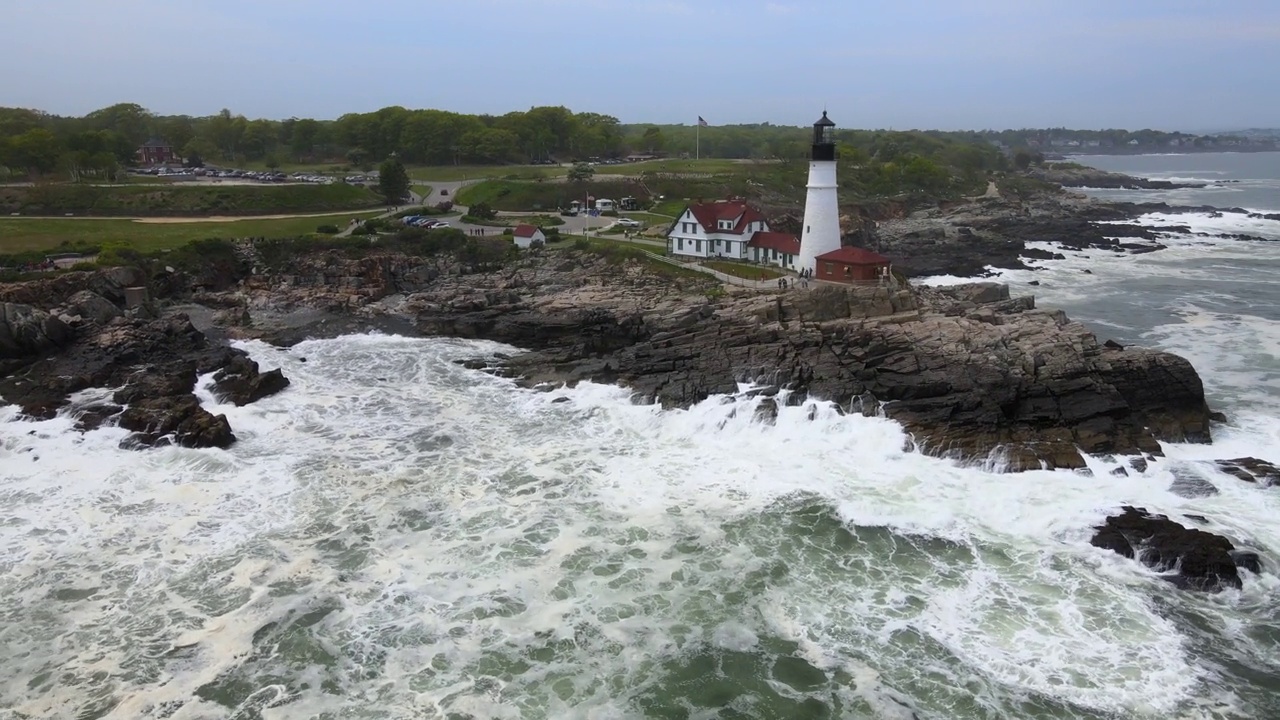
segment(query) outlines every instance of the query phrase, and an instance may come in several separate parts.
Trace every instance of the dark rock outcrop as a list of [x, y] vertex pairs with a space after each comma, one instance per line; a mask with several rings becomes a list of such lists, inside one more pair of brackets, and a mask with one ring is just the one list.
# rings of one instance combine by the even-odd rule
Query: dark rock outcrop
[[243, 406], [279, 392], [291, 384], [279, 368], [264, 373], [260, 372], [257, 363], [245, 356], [236, 356], [214, 375], [213, 393], [221, 400], [231, 402], [238, 406]]
[[24, 414], [36, 418], [50, 418], [68, 403], [68, 395], [92, 387], [117, 387], [110, 404], [100, 404], [81, 413], [77, 426], [89, 430], [113, 419], [122, 427], [135, 431], [126, 444], [137, 447], [171, 443], [189, 447], [227, 447], [236, 439], [225, 416], [211, 414], [201, 406], [193, 391], [197, 375], [230, 367], [223, 379], [227, 394], [241, 405], [278, 390], [288, 383], [279, 370], [263, 373], [240, 351], [207, 342], [206, 336], [194, 328], [185, 314], [154, 320], [124, 316], [108, 320], [105, 297], [84, 289], [68, 297], [68, 305], [85, 306], [98, 317], [79, 328], [79, 337], [69, 337], [62, 351], [28, 359], [0, 382], [0, 400], [21, 406]]
[[[886, 415], [905, 424], [927, 451], [973, 458], [1000, 450], [1011, 470], [1047, 467], [1084, 467], [1080, 449], [1093, 453], [1160, 453], [1159, 441], [1209, 441], [1208, 411], [1198, 375], [1183, 358], [1143, 348], [1107, 348], [1060, 312], [1036, 310], [1031, 298], [1010, 298], [1006, 286], [991, 284], [913, 291], [883, 287], [819, 287], [807, 292], [738, 294], [716, 303], [682, 301], [644, 311], [619, 291], [610, 304], [566, 281], [562, 292], [540, 299], [536, 291], [501, 295], [501, 301], [478, 311], [476, 303], [449, 303], [460, 292], [443, 287], [408, 298], [422, 332], [498, 340], [534, 350], [504, 363], [506, 370], [532, 383], [592, 380], [626, 384], [646, 399], [684, 407], [714, 394], [735, 392], [739, 381], [762, 381], [847, 406], [856, 398], [883, 404]], [[501, 277], [470, 276], [466, 293], [472, 298]]]
[[1268, 462], [1254, 458], [1240, 458], [1229, 460], [1217, 460], [1218, 467], [1225, 472], [1247, 482], [1257, 483], [1265, 487], [1280, 485], [1280, 467]]
[[143, 398], [123, 411], [118, 419], [119, 426], [136, 432], [125, 442], [145, 446], [157, 446], [171, 443], [192, 448], [209, 447], [227, 448], [236, 440], [225, 415], [213, 415], [201, 407], [195, 394], [185, 394]]
[[61, 310], [61, 314], [68, 317], [69, 322], [82, 322], [106, 325], [112, 320], [123, 315], [123, 311], [119, 306], [103, 296], [91, 290], [82, 290], [69, 297]]
[[71, 329], [62, 321], [50, 313], [27, 305], [5, 302], [0, 304], [0, 371], [8, 372], [13, 365], [5, 361], [16, 361], [43, 355], [63, 347], [71, 342], [73, 335]]
[[1049, 164], [1031, 169], [1028, 174], [1035, 179], [1075, 188], [1126, 189], [1164, 189], [1205, 188], [1207, 183], [1182, 183], [1142, 178], [1119, 173], [1100, 170], [1095, 168], [1068, 163], [1069, 164]]
[[1255, 573], [1262, 569], [1257, 553], [1242, 553], [1225, 537], [1194, 528], [1187, 528], [1161, 515], [1150, 514], [1144, 509], [1125, 506], [1120, 515], [1108, 517], [1104, 524], [1096, 527], [1090, 544], [1137, 560], [1161, 573], [1171, 573], [1165, 577], [1180, 587], [1208, 591], [1241, 587], [1242, 583], [1237, 567], [1245, 567]]
[[[715, 394], [736, 392], [740, 381], [752, 381], [789, 391], [787, 399], [818, 398], [848, 407], [873, 408], [904, 424], [925, 451], [982, 460], [997, 451], [1009, 470], [1085, 466], [1081, 453], [1159, 454], [1159, 441], [1209, 441], [1208, 411], [1198, 375], [1184, 359], [1148, 349], [1107, 347], [1061, 312], [1037, 309], [1031, 297], [1011, 297], [1005, 285], [979, 284], [941, 289], [913, 289], [897, 284], [849, 287], [816, 284], [812, 289], [762, 292], [722, 286], [708, 276], [656, 273], [646, 262], [602, 257], [593, 253], [528, 254], [500, 269], [481, 273], [441, 259], [428, 262], [395, 256], [352, 259], [333, 252], [296, 258], [286, 274], [254, 275], [227, 296], [225, 305], [248, 309], [252, 317], [238, 332], [283, 342], [362, 330], [393, 320], [406, 323], [405, 332], [503, 341], [530, 351], [511, 358], [476, 364], [489, 371], [522, 378], [525, 383], [617, 382], [633, 389], [641, 399], [685, 407]], [[432, 265], [435, 275], [419, 292], [390, 294], [408, 269]], [[259, 388], [238, 369], [228, 369], [219, 381], [253, 398]]]

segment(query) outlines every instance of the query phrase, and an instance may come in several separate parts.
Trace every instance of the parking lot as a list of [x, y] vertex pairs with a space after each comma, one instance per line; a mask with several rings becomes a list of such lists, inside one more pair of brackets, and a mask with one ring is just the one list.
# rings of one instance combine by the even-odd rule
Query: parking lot
[[144, 177], [150, 176], [170, 180], [181, 180], [226, 183], [227, 184], [331, 184], [337, 182], [352, 184], [370, 185], [378, 183], [377, 173], [348, 175], [344, 177], [307, 173], [294, 173], [288, 174], [276, 171], [255, 171], [230, 168], [176, 168], [160, 167], [131, 170], [132, 174]]

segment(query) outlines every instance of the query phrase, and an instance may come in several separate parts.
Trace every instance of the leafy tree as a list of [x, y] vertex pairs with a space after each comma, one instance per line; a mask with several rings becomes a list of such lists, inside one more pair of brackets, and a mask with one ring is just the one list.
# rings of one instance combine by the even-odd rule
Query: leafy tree
[[292, 124], [292, 131], [289, 141], [290, 149], [295, 159], [300, 160], [311, 157], [315, 152], [320, 136], [321, 123], [311, 119], [299, 119]]
[[266, 155], [264, 162], [266, 167], [271, 170], [277, 170], [282, 164], [281, 160], [278, 154], [271, 152]]
[[468, 207], [468, 215], [481, 220], [492, 220], [497, 216], [497, 212], [486, 202], [478, 202]]
[[587, 163], [575, 163], [567, 173], [567, 177], [570, 182], [580, 183], [584, 183], [590, 180], [595, 174], [595, 169]]
[[359, 166], [364, 165], [368, 158], [368, 154], [363, 148], [357, 147], [353, 147], [347, 152], [346, 157], [349, 163], [354, 166]]
[[215, 145], [224, 160], [233, 160], [240, 149], [242, 141], [247, 125], [246, 119], [242, 116], [233, 116], [229, 109], [223, 109], [216, 115], [208, 120], [205, 128], [207, 136]]
[[203, 167], [207, 158], [215, 157], [217, 153], [216, 145], [210, 140], [202, 136], [198, 136], [189, 142], [181, 150], [182, 155], [186, 158], [185, 164], [189, 167]]
[[509, 161], [519, 153], [516, 134], [508, 130], [497, 128], [484, 128], [466, 133], [459, 140], [462, 154], [470, 161], [489, 164], [495, 164]]
[[119, 103], [90, 113], [84, 118], [89, 129], [114, 131], [124, 136], [134, 148], [147, 140], [153, 132], [154, 119], [150, 112], [135, 103]]
[[196, 135], [195, 124], [192, 118], [187, 116], [176, 116], [165, 118], [158, 123], [158, 135], [173, 147], [179, 149], [185, 147]]
[[12, 166], [26, 168], [30, 173], [41, 174], [48, 173], [56, 168], [63, 153], [63, 146], [52, 132], [43, 128], [37, 128], [11, 138], [9, 145], [9, 153]]
[[665, 144], [665, 139], [662, 132], [659, 128], [651, 126], [645, 130], [641, 139], [642, 144], [647, 151], [652, 153], [662, 150]]
[[397, 157], [392, 157], [382, 163], [379, 170], [379, 191], [384, 197], [388, 204], [400, 204], [406, 201], [410, 195], [410, 179], [404, 166]]
[[1015, 167], [1021, 171], [1026, 171], [1030, 166], [1032, 162], [1032, 154], [1027, 148], [1019, 148], [1014, 152], [1013, 159]]

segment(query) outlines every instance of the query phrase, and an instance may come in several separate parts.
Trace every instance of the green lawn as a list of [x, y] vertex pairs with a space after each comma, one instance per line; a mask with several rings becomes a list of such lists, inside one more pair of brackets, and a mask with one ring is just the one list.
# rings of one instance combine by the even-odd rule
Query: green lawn
[[458, 181], [480, 179], [501, 179], [510, 177], [523, 180], [535, 180], [539, 178], [551, 178], [565, 175], [568, 171], [568, 167], [520, 165], [480, 166], [470, 165], [459, 166], [423, 166], [407, 168], [412, 180], [454, 182]]
[[644, 253], [663, 254], [663, 248], [655, 247], [650, 244], [592, 237], [588, 238], [572, 235], [562, 235], [560, 241], [548, 245], [548, 249], [576, 249], [579, 240], [586, 240], [588, 250], [619, 261], [631, 259], [642, 263], [651, 271], [657, 274], [673, 278], [682, 278], [702, 282], [708, 285], [719, 285], [719, 281], [707, 274], [691, 269], [675, 265], [654, 258]]
[[88, 185], [60, 184], [0, 187], [0, 214], [18, 213], [24, 216], [61, 216], [68, 214], [102, 217], [143, 217], [158, 216], [179, 217], [234, 216], [341, 212], [383, 205], [382, 197], [364, 187], [336, 183], [328, 185], [293, 184], [279, 185], [177, 184], [165, 186], [122, 185], [103, 187]]
[[775, 279], [785, 275], [776, 269], [757, 265], [726, 261], [710, 261], [702, 264], [723, 273], [750, 280]]
[[710, 174], [746, 172], [757, 166], [775, 164], [765, 161], [757, 161], [707, 158], [709, 159], [668, 159], [612, 165], [599, 165], [595, 167], [597, 175], [611, 174], [622, 175], [638, 175], [646, 173], [687, 173]]
[[540, 227], [557, 227], [564, 224], [564, 220], [557, 215], [543, 214], [536, 215], [500, 216], [494, 219], [491, 223], [503, 226], [513, 226], [521, 224], [528, 224]]
[[351, 218], [369, 218], [379, 214], [376, 210], [287, 219], [251, 219], [223, 222], [157, 223], [120, 219], [66, 219], [0, 218], [0, 255], [32, 251], [50, 251], [62, 246], [101, 245], [105, 243], [122, 242], [142, 252], [178, 247], [190, 241], [211, 238], [270, 237], [291, 237], [314, 233], [319, 225], [328, 224], [344, 227]]
[[668, 221], [679, 215], [688, 206], [689, 201], [678, 199], [667, 199], [659, 202], [650, 210], [654, 214], [666, 216]]
[[647, 226], [659, 226], [665, 228], [671, 224], [674, 220], [674, 216], [669, 216], [647, 212], [623, 212], [623, 216], [640, 221]]

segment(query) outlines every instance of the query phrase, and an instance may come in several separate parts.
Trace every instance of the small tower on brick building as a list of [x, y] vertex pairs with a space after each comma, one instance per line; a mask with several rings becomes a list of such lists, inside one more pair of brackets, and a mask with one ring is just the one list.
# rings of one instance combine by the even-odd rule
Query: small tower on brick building
[[816, 257], [841, 248], [841, 238], [837, 189], [836, 150], [834, 135], [835, 123], [830, 120], [825, 110], [820, 118], [813, 126], [813, 136], [803, 226], [801, 230], [800, 254], [796, 265], [797, 269], [815, 271]]

